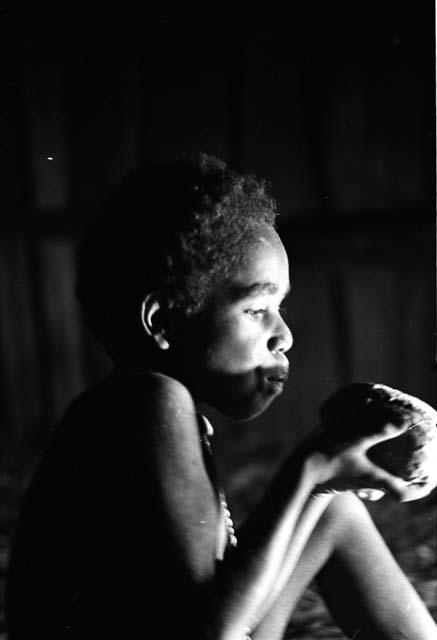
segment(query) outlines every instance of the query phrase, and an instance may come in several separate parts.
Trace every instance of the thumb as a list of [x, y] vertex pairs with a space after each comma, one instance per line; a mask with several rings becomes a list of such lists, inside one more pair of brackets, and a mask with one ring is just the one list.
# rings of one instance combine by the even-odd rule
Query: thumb
[[361, 489], [355, 490], [356, 495], [363, 500], [374, 502], [379, 500], [386, 495], [385, 491], [380, 489], [366, 488], [368, 489]]
[[393, 496], [396, 500], [401, 501], [405, 500], [407, 493], [407, 489], [408, 487], [404, 479], [401, 478], [392, 474], [381, 467], [368, 460], [369, 468], [378, 484], [378, 488], [382, 489]]

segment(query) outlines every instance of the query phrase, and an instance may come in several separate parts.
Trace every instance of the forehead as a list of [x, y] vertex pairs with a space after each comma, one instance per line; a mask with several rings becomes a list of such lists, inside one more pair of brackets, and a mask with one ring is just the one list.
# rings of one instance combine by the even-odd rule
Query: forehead
[[258, 230], [252, 232], [251, 238], [241, 262], [229, 281], [229, 286], [236, 296], [239, 291], [241, 295], [257, 295], [261, 293], [272, 294], [278, 293], [285, 295], [289, 288], [289, 265], [286, 251], [280, 238], [275, 230], [265, 225]]

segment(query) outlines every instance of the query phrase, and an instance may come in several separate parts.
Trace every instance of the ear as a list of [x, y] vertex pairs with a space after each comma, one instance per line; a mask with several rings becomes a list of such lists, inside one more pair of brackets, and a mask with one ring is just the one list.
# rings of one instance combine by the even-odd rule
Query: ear
[[169, 349], [170, 344], [166, 336], [167, 331], [163, 324], [163, 312], [167, 307], [169, 305], [164, 305], [164, 297], [158, 292], [152, 292], [146, 296], [141, 306], [141, 318], [142, 324], [146, 332], [160, 349], [165, 350]]

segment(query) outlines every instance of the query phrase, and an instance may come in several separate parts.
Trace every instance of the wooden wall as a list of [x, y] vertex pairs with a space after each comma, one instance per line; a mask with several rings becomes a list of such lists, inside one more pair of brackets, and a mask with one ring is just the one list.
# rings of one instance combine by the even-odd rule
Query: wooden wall
[[280, 229], [291, 256], [293, 289], [290, 302], [290, 321], [295, 334], [289, 390], [262, 421], [234, 427], [231, 438], [238, 460], [242, 444], [273, 458], [314, 424], [317, 403], [340, 384], [359, 379], [379, 379], [437, 402], [433, 367], [435, 347], [434, 226], [434, 40], [432, 3], [411, 4], [379, 3], [293, 3], [291, 13], [244, 1], [236, 6], [170, 9], [159, 3], [141, 18], [127, 9], [119, 15], [54, 15], [34, 10], [26, 19], [9, 12], [2, 24], [2, 78], [0, 166], [0, 307], [1, 441], [10, 446], [42, 440], [72, 397], [109, 368], [105, 356], [82, 329], [74, 294], [74, 242], [78, 230], [106, 189], [142, 158], [166, 159], [179, 152], [201, 149], [270, 179], [280, 204]]

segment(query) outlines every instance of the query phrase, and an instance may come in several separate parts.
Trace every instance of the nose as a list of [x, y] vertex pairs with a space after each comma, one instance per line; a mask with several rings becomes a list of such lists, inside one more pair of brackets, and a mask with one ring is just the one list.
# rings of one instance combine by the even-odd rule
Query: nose
[[290, 328], [281, 316], [279, 316], [273, 334], [268, 341], [268, 347], [271, 352], [279, 352], [284, 353], [291, 349], [293, 342], [293, 337]]

